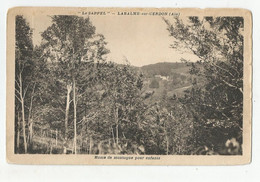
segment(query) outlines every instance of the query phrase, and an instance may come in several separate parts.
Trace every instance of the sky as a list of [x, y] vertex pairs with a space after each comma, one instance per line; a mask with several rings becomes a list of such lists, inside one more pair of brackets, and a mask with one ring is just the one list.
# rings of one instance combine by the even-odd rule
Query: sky
[[[166, 30], [167, 26], [160, 16], [120, 16], [117, 15], [113, 16], [89, 16], [92, 23], [96, 28], [96, 32], [104, 35], [108, 43], [107, 48], [111, 51], [107, 56], [108, 61], [113, 61], [119, 63], [125, 63], [126, 58], [132, 66], [140, 66], [162, 62], [179, 62], [181, 58], [184, 58], [193, 61], [197, 60], [196, 56], [186, 53], [182, 53], [174, 49], [170, 48], [170, 44], [173, 42], [173, 38], [169, 36], [169, 32]], [[47, 27], [51, 25], [51, 20], [50, 16], [42, 15], [36, 15], [32, 16], [24, 16], [29, 23], [33, 30], [33, 41], [35, 45], [39, 45], [41, 41], [41, 34]]]

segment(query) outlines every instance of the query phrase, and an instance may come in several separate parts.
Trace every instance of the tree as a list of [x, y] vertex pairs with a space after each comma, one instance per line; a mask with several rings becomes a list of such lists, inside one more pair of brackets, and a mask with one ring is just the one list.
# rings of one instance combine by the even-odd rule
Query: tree
[[[95, 34], [95, 28], [90, 21], [90, 19], [76, 16], [52, 16], [52, 25], [42, 34], [43, 40], [43, 45], [46, 60], [48, 60], [53, 64], [54, 70], [57, 74], [58, 80], [67, 90], [66, 98], [65, 121], [65, 140], [68, 136], [68, 126], [70, 103], [73, 102], [73, 115], [74, 137], [74, 153], [77, 154], [77, 110], [78, 100], [80, 96], [84, 95], [84, 88], [87, 86], [92, 85], [88, 82], [93, 81], [93, 75], [96, 69], [96, 64], [105, 60], [102, 56], [108, 53], [108, 51], [105, 47], [106, 43], [103, 36]], [[72, 91], [72, 99], [70, 99], [70, 94]], [[83, 79], [85, 83], [80, 83]]]
[[189, 17], [187, 21], [177, 17], [173, 23], [165, 19], [170, 35], [175, 38], [172, 48], [185, 50], [195, 54], [198, 58], [198, 62], [193, 64], [190, 73], [200, 77], [203, 84], [194, 83], [192, 89], [188, 92], [182, 102], [188, 106], [193, 113], [194, 119], [194, 124], [196, 132], [196, 146], [207, 146], [211, 149], [220, 152], [219, 146], [224, 144], [227, 139], [234, 137], [242, 144], [243, 108], [243, 29], [244, 23], [242, 17]]
[[[140, 112], [143, 110], [140, 110], [142, 102], [141, 93], [142, 85], [142, 75], [135, 71], [129, 64], [121, 65], [117, 65], [113, 63], [109, 63], [106, 68], [107, 69], [102, 69], [103, 74], [102, 75], [104, 87], [103, 100], [105, 100], [108, 107], [107, 110], [111, 110], [110, 119], [109, 125], [111, 129], [111, 134], [112, 140], [117, 146], [121, 143], [133, 141], [137, 141], [136, 136], [132, 136], [134, 131], [135, 133], [138, 128], [138, 124], [140, 121]], [[119, 141], [121, 137], [121, 142]]]
[[[26, 130], [29, 123], [28, 123], [31, 118], [30, 116], [32, 107], [32, 100], [28, 102], [27, 96], [31, 90], [33, 96], [33, 94], [35, 85], [32, 80], [33, 76], [33, 63], [32, 58], [33, 52], [32, 35], [32, 31], [29, 25], [26, 21], [21, 15], [17, 15], [15, 25], [16, 25], [15, 32], [15, 39], [16, 37], [15, 46], [15, 95], [16, 99], [15, 101], [16, 109], [16, 113], [17, 119], [16, 117], [17, 143], [16, 141], [17, 148], [19, 148], [20, 128], [20, 114], [21, 112], [22, 127], [22, 131], [24, 147], [24, 152], [27, 153], [27, 142], [28, 144]], [[26, 116], [29, 111], [29, 117], [26, 123]], [[28, 112], [26, 108], [30, 108]]]

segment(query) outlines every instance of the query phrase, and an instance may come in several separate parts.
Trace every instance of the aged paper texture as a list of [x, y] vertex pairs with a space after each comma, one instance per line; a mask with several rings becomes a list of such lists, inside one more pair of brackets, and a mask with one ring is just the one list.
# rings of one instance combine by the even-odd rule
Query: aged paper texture
[[252, 69], [252, 21], [250, 11], [242, 9], [211, 9], [129, 8], [75, 8], [41, 7], [17, 7], [9, 10], [7, 20], [7, 112], [6, 128], [7, 162], [19, 164], [76, 164], [99, 165], [229, 165], [248, 164], [251, 160], [251, 97]]

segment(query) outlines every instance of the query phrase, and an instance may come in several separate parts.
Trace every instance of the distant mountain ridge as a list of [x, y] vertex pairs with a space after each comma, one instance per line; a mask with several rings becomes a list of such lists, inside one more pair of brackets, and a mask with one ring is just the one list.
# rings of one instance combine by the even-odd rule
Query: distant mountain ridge
[[160, 63], [151, 64], [140, 67], [141, 70], [149, 76], [161, 75], [162, 76], [170, 76], [173, 72], [176, 73], [182, 73], [187, 74], [189, 71], [189, 65], [188, 67], [186, 63], [174, 62], [176, 63], [168, 62], [158, 62]]

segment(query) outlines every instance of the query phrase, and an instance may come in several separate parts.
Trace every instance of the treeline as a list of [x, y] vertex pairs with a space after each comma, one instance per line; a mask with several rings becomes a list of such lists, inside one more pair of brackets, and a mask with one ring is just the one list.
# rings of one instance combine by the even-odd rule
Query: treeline
[[[105, 36], [95, 33], [95, 28], [90, 19], [76, 16], [52, 16], [52, 23], [42, 34], [42, 43], [38, 46], [34, 46], [32, 42], [32, 30], [23, 16], [17, 15], [16, 20], [15, 81], [15, 153], [41, 153], [106, 154], [158, 154], [163, 155], [180, 154], [241, 154], [242, 135], [242, 103], [243, 97], [241, 81], [243, 73], [243, 59], [239, 57], [241, 45], [224, 46], [221, 50], [221, 42], [212, 42], [205, 39], [202, 43], [195, 40], [192, 45], [199, 50], [191, 49], [201, 57], [199, 70], [193, 65], [189, 72], [205, 78], [205, 85], [198, 85], [194, 82], [191, 90], [186, 91], [185, 97], [175, 98], [170, 98], [164, 95], [154, 103], [146, 102], [144, 83], [144, 74], [129, 65], [120, 65], [106, 61], [106, 54], [110, 53], [106, 46]], [[175, 22], [176, 29], [166, 20], [170, 34], [178, 40], [187, 39], [183, 42], [193, 41], [195, 35], [200, 36], [205, 33], [202, 37], [207, 38], [208, 34], [217, 37], [216, 31], [204, 30], [198, 18], [191, 18], [192, 26], [183, 24], [179, 21]], [[224, 22], [224, 28], [218, 30], [221, 35], [231, 27], [234, 32], [230, 35], [226, 33], [228, 44], [234, 43], [234, 37], [239, 45], [238, 35], [240, 37], [241, 20], [236, 18], [218, 19], [207, 18], [207, 20], [214, 29]], [[217, 60], [209, 51], [206, 53], [200, 50], [200, 46], [212, 48], [216, 47], [223, 52], [223, 60]], [[178, 37], [185, 33], [189, 34], [184, 37]], [[236, 65], [229, 63], [235, 61]], [[189, 33], [188, 28], [193, 29]], [[211, 45], [202, 45], [206, 43]], [[183, 28], [186, 32], [181, 31]]]
[[175, 73], [182, 69], [184, 69], [184, 71], [188, 70], [186, 64], [181, 62], [172, 63], [168, 62], [161, 62], [163, 63], [159, 63], [147, 65], [141, 67], [141, 70], [146, 73], [148, 77], [152, 77], [156, 75], [169, 76], [170, 76]]

